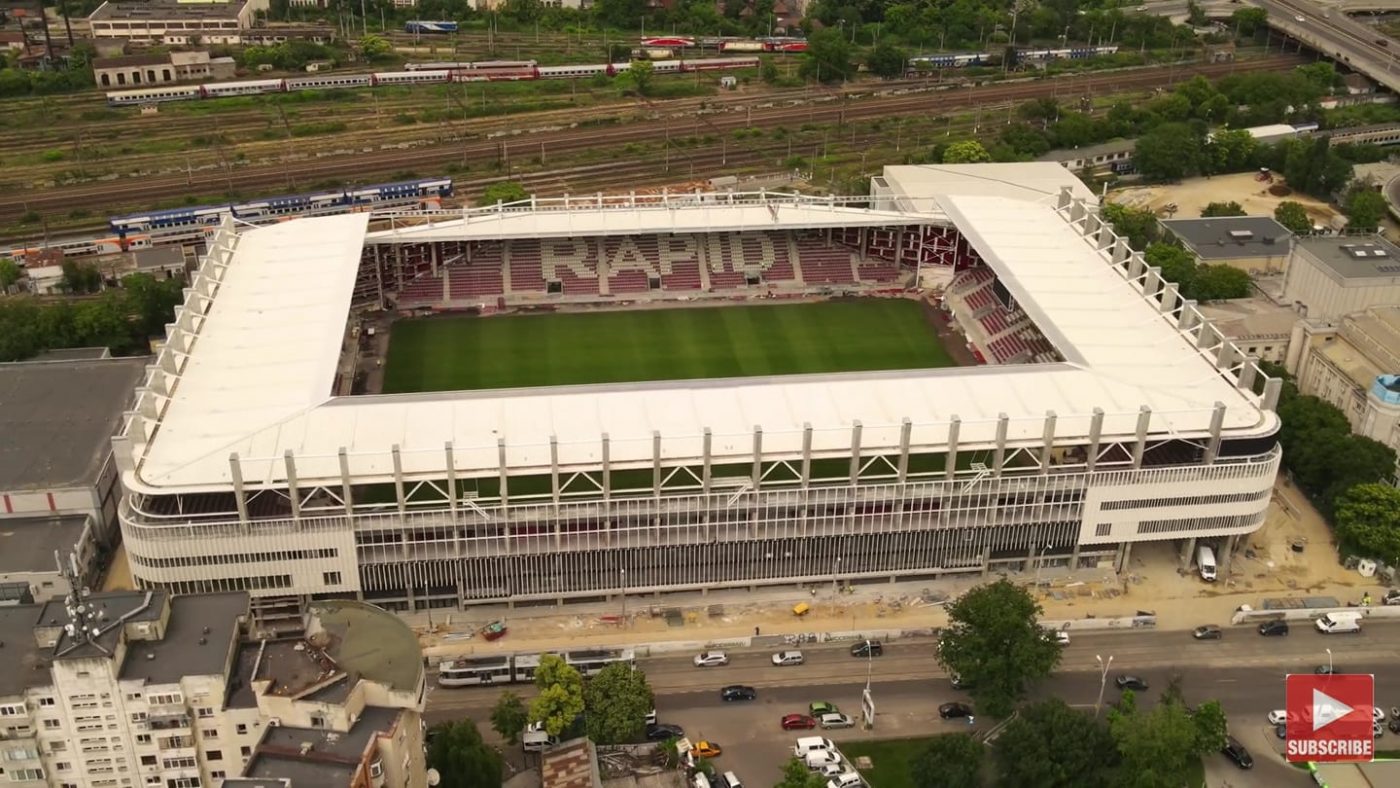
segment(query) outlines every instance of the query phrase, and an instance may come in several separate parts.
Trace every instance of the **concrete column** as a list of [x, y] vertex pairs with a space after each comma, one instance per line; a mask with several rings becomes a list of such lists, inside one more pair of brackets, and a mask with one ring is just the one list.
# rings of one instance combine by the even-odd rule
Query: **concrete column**
[[1127, 269], [1127, 274], [1129, 279], [1136, 279], [1142, 275], [1147, 266], [1143, 255], [1136, 251], [1129, 259]]
[[552, 502], [557, 509], [560, 502], [561, 492], [559, 465], [558, 439], [556, 434], [551, 434], [549, 439], [550, 445], [551, 471], [551, 484]]
[[1125, 238], [1116, 238], [1113, 247], [1111, 261], [1116, 266], [1122, 266], [1132, 254], [1132, 250]]
[[1196, 537], [1190, 537], [1183, 542], [1183, 549], [1179, 557], [1179, 566], [1181, 570], [1189, 570], [1197, 541]]
[[900, 441], [900, 450], [897, 468], [897, 481], [902, 484], [907, 481], [907, 476], [912, 426], [911, 420], [906, 416], [901, 422]]
[[459, 497], [455, 467], [455, 456], [452, 442], [447, 440], [444, 444], [445, 464], [449, 502], [449, 508], [454, 524], [456, 523]]
[[703, 493], [708, 496], [711, 490], [712, 480], [712, 429], [705, 426], [702, 437], [702, 466], [701, 481]]
[[993, 470], [995, 476], [1000, 476], [1003, 470], [1006, 452], [1006, 444], [1009, 425], [1009, 416], [1003, 412], [998, 414]]
[[1151, 409], [1145, 405], [1140, 407], [1136, 428], [1136, 435], [1132, 455], [1132, 468], [1141, 468], [1151, 419]]
[[342, 495], [346, 518], [353, 517], [353, 499], [350, 469], [349, 471], [348, 452], [344, 446], [338, 449], [338, 456], [341, 479]]
[[1069, 564], [1069, 569], [1071, 573], [1078, 572], [1080, 551], [1080, 545], [1077, 538], [1072, 548]]
[[805, 491], [809, 487], [811, 478], [811, 456], [813, 433], [813, 429], [810, 422], [804, 422], [803, 427], [801, 468], [800, 470], [802, 487]]
[[[502, 519], [508, 523], [510, 518], [506, 446], [503, 437], [498, 437], [497, 441], [498, 459], [498, 472], [501, 513]], [[509, 527], [506, 534], [509, 535]]]
[[236, 452], [229, 455], [231, 479], [234, 489], [235, 500], [240, 524], [246, 527], [249, 522], [246, 494], [243, 477], [241, 470], [241, 462]]
[[1218, 565], [1217, 567], [1219, 576], [1222, 580], [1228, 576], [1234, 553], [1237, 550], [1240, 536], [1237, 534], [1229, 536], [1224, 547], [1217, 559]]
[[950, 416], [947, 441], [948, 449], [945, 465], [945, 479], [952, 480], [955, 476], [956, 471], [960, 428], [960, 417], [955, 414]]
[[1177, 329], [1181, 331], [1188, 331], [1195, 326], [1198, 315], [1196, 308], [1197, 302], [1193, 299], [1183, 299], [1181, 302], [1181, 308], [1178, 317]]
[[655, 429], [653, 432], [653, 486], [654, 498], [659, 499], [661, 494], [662, 480], [661, 453], [661, 433]]
[[1054, 445], [1057, 416], [1053, 410], [1047, 410], [1045, 415], [1040, 473], [1046, 474], [1050, 465], [1052, 452]]
[[1276, 411], [1281, 393], [1282, 379], [1275, 377], [1271, 377], [1266, 382], [1264, 387], [1261, 405], [1265, 410]]
[[603, 498], [605, 503], [610, 501], [611, 490], [610, 455], [610, 440], [608, 432], [604, 432], [601, 436], [601, 461], [602, 483]]
[[1259, 372], [1258, 367], [1259, 361], [1259, 357], [1255, 355], [1248, 355], [1243, 359], [1240, 372], [1237, 378], [1237, 387], [1242, 390], [1247, 391], [1252, 391], [1255, 380]]
[[1130, 565], [1132, 543], [1123, 543], [1120, 546], [1116, 564], [1116, 571], [1120, 573], [1127, 572]]
[[1086, 465], [1087, 471], [1091, 473], [1095, 470], [1099, 453], [1101, 449], [1101, 441], [1103, 424], [1105, 416], [1104, 412], [1100, 407], [1095, 407], [1092, 414], [1089, 437], [1089, 442], [1087, 448]]
[[1206, 464], [1214, 464], [1218, 456], [1221, 443], [1221, 433], [1226, 412], [1226, 406], [1217, 400], [1214, 405], [1210, 423], [1208, 439], [1204, 458]]
[[402, 470], [401, 451], [398, 443], [391, 446], [391, 454], [394, 482], [398, 512], [402, 516], [406, 514], [406, 501], [405, 488]]
[[753, 490], [757, 491], [760, 487], [762, 476], [762, 445], [763, 433], [761, 425], [755, 425], [753, 433], [753, 453], [751, 475], [751, 485]]
[[1175, 283], [1167, 282], [1164, 287], [1160, 308], [1161, 313], [1170, 313], [1176, 308], [1179, 296], [1179, 286]]
[[1069, 207], [1072, 203], [1073, 199], [1071, 187], [1067, 186], [1062, 186], [1057, 197], [1056, 206], [1057, 210], [1063, 210]]
[[1219, 334], [1212, 324], [1208, 322], [1201, 322], [1199, 325], [1199, 332], [1197, 338], [1196, 346], [1201, 349], [1205, 349], [1215, 342], [1220, 341]]
[[862, 426], [860, 421], [857, 420], [853, 423], [851, 435], [851, 453], [849, 474], [850, 484], [858, 484], [861, 458], [860, 454], [861, 450]]
[[299, 522], [301, 505], [300, 495], [293, 452], [289, 449], [284, 452], [284, 458], [288, 489], [288, 495], [291, 506], [291, 514], [294, 521]]

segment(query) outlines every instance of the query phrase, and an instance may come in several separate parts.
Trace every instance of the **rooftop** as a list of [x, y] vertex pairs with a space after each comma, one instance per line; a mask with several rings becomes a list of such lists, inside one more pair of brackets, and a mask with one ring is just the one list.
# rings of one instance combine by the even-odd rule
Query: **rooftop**
[[349, 732], [335, 732], [322, 729], [296, 728], [283, 726], [267, 728], [264, 737], [244, 770], [244, 778], [273, 779], [281, 778], [289, 781], [291, 788], [313, 788], [349, 785], [368, 747], [378, 733], [391, 733], [398, 724], [403, 710], [377, 707], [367, 707]]
[[149, 360], [145, 357], [61, 362], [36, 361], [0, 364], [0, 446], [0, 489], [8, 492], [92, 485], [111, 448], [111, 437], [120, 431], [122, 413], [131, 405], [133, 389], [141, 378]]
[[223, 675], [242, 619], [248, 612], [248, 595], [244, 592], [228, 592], [216, 594], [184, 595], [175, 597], [163, 640], [136, 643], [129, 651], [121, 672], [121, 679], [139, 679], [151, 684], [176, 683], [182, 676]]
[[1400, 249], [1379, 235], [1362, 237], [1311, 237], [1298, 240], [1298, 245], [1330, 271], [1333, 278], [1356, 284], [1371, 284], [1360, 280], [1386, 279], [1400, 281]]
[[85, 515], [56, 515], [41, 517], [0, 518], [0, 574], [28, 572], [58, 572], [54, 556], [56, 550], [65, 558], [81, 539], [89, 517]]
[[1173, 233], [1204, 261], [1285, 255], [1289, 252], [1288, 240], [1293, 234], [1271, 217], [1263, 216], [1245, 216], [1163, 220], [1161, 224]]
[[541, 788], [598, 788], [601, 784], [595, 753], [591, 742], [586, 738], [578, 738], [559, 745], [543, 755], [541, 766]]
[[249, 0], [231, 0], [224, 2], [213, 0], [202, 2], [183, 2], [179, 0], [145, 0], [145, 2], [105, 2], [88, 17], [90, 21], [115, 20], [168, 20], [231, 19], [237, 17]]
[[[149, 421], [130, 435], [138, 467], [123, 477], [128, 489], [159, 493], [180, 490], [226, 490], [231, 483], [229, 453], [238, 453], [245, 485], [253, 489], [285, 485], [285, 452], [293, 452], [301, 485], [342, 478], [338, 453], [344, 447], [352, 476], [391, 479], [396, 445], [404, 474], [441, 473], [444, 441], [452, 441], [456, 468], [463, 474], [495, 473], [499, 466], [498, 439], [504, 440], [507, 461], [513, 469], [550, 468], [550, 437], [556, 438], [560, 466], [599, 464], [605, 432], [615, 465], [652, 463], [654, 434], [660, 433], [662, 461], [700, 457], [704, 428], [712, 429], [714, 462], [751, 454], [754, 426], [764, 431], [764, 451], [775, 455], [801, 452], [804, 425], [812, 425], [814, 454], [849, 452], [851, 424], [863, 423], [862, 441], [870, 448], [899, 446], [902, 420], [910, 420], [912, 447], [943, 447], [952, 416], [961, 418], [960, 441], [969, 450], [994, 444], [1000, 414], [1009, 417], [1009, 441], [1041, 441], [1045, 411], [1055, 411], [1061, 439], [1087, 437], [1095, 408], [1104, 410], [1103, 440], [1134, 436], [1141, 407], [1153, 409], [1150, 433], [1185, 439], [1208, 434], [1215, 402], [1226, 404], [1225, 433], [1260, 435], [1272, 431], [1275, 423], [1237, 383], [1112, 265], [1107, 251], [1079, 232], [1036, 185], [1077, 179], [1057, 163], [1040, 163], [1015, 182], [1016, 172], [994, 164], [982, 178], [954, 177], [948, 193], [937, 193], [937, 168], [891, 167], [885, 177], [896, 194], [927, 194], [922, 213], [897, 215], [899, 223], [953, 221], [1063, 356], [1064, 363], [417, 394], [331, 397], [367, 220], [366, 214], [304, 219], [243, 231], [227, 267], [207, 263], [198, 277], [220, 276], [192, 353], [179, 361], [178, 383], [155, 431]], [[616, 210], [619, 219], [586, 224], [593, 211], [524, 214], [521, 220], [580, 232], [643, 231], [635, 214], [659, 217], [649, 232], [668, 232], [674, 226], [733, 226], [721, 213], [751, 211], [749, 206], [697, 205], [660, 212]], [[889, 213], [852, 211], [843, 221], [890, 222]]]
[[[160, 619], [169, 596], [163, 591], [141, 592], [123, 591], [93, 594], [82, 601], [100, 612], [95, 616], [99, 632], [97, 636], [88, 640], [78, 640], [66, 633], [60, 635], [51, 653], [53, 659], [111, 658], [120, 639], [121, 621], [152, 621]], [[65, 598], [54, 598], [43, 604], [36, 625], [42, 627], [63, 627], [71, 621], [65, 609]]]
[[1213, 302], [1198, 307], [1203, 314], [1214, 322], [1222, 332], [1231, 337], [1288, 336], [1300, 316], [1291, 307], [1276, 304], [1264, 298], [1247, 298]]
[[345, 671], [401, 691], [416, 692], [423, 676], [422, 652], [416, 635], [403, 619], [378, 607], [350, 600], [333, 600], [313, 603], [311, 613], [332, 639], [327, 651]]
[[44, 686], [52, 682], [48, 670], [36, 669], [46, 652], [36, 644], [34, 632], [39, 610], [38, 605], [21, 605], [17, 606], [0, 606], [0, 659], [5, 667], [0, 673], [0, 699], [17, 695], [32, 687]]
[[1083, 159], [1090, 160], [1098, 156], [1135, 151], [1136, 139], [1117, 139], [1098, 144], [1085, 146], [1077, 148], [1052, 150], [1039, 157], [1038, 161], [1060, 162]]
[[128, 68], [146, 66], [169, 65], [171, 61], [167, 55], [126, 55], [114, 57], [97, 58], [92, 61], [92, 68], [96, 70], [116, 68]]
[[996, 196], [1053, 205], [1063, 187], [1071, 188], [1073, 196], [1093, 204], [1098, 204], [1098, 196], [1058, 162], [1044, 161], [1025, 163], [999, 163], [890, 166], [885, 168], [884, 177], [900, 200], [900, 207], [910, 212], [935, 212], [939, 210], [938, 195]]

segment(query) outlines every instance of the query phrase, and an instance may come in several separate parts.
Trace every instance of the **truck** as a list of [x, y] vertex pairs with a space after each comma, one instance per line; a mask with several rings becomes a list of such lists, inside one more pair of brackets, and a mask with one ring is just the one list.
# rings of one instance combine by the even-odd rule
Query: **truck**
[[1360, 622], [1362, 615], [1356, 612], [1334, 612], [1323, 615], [1316, 620], [1315, 624], [1319, 632], [1326, 634], [1359, 633], [1361, 631]]

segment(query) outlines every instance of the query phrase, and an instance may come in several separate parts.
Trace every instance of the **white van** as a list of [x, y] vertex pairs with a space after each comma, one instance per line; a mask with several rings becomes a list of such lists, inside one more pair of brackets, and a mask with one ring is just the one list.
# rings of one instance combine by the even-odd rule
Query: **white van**
[[798, 758], [803, 758], [810, 753], [825, 751], [832, 751], [836, 749], [835, 745], [828, 739], [821, 737], [804, 737], [798, 739], [793, 749], [794, 756]]
[[743, 788], [743, 786], [736, 774], [732, 771], [727, 771], [720, 777], [725, 788]]
[[1198, 549], [1197, 554], [1197, 558], [1198, 570], [1201, 578], [1208, 582], [1214, 582], [1217, 578], [1217, 567], [1215, 559], [1215, 555], [1212, 548], [1202, 544]]
[[523, 750], [527, 752], [542, 752], [549, 749], [558, 744], [558, 739], [549, 735], [546, 730], [532, 730], [528, 728], [522, 734], [521, 741]]
[[1361, 631], [1360, 622], [1362, 617], [1360, 613], [1354, 612], [1335, 612], [1323, 615], [1316, 620], [1316, 626], [1319, 631], [1326, 634], [1357, 633]]
[[852, 771], [838, 775], [827, 782], [827, 788], [862, 788], [865, 784], [862, 778], [857, 772]]
[[830, 750], [816, 750], [806, 753], [803, 757], [804, 763], [810, 770], [824, 770], [826, 767], [839, 765], [842, 761], [842, 757], [836, 751]]

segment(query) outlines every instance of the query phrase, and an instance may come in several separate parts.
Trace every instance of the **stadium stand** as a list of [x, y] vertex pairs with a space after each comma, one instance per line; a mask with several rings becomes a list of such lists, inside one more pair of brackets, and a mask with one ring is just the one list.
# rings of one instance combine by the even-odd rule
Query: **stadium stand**
[[464, 259], [444, 267], [444, 273], [449, 277], [450, 289], [450, 298], [454, 300], [483, 298], [488, 297], [493, 298], [504, 294], [503, 267], [503, 249], [497, 245], [476, 247], [470, 261]]
[[602, 267], [606, 269], [609, 292], [614, 294], [646, 292], [650, 289], [649, 279], [660, 276], [660, 263], [656, 236], [616, 236], [598, 239], [602, 246]]
[[798, 238], [796, 242], [797, 257], [804, 281], [808, 284], [837, 284], [852, 283], [856, 281], [850, 249], [840, 245], [828, 246], [824, 241], [809, 236]]
[[661, 277], [663, 289], [677, 291], [702, 289], [703, 283], [700, 270], [699, 254], [694, 237], [668, 235], [655, 237], [657, 267]]
[[[601, 240], [597, 247], [584, 238], [554, 238], [540, 241], [525, 241], [524, 246], [534, 244], [539, 250], [543, 278], [548, 282], [558, 281], [562, 287], [562, 292], [567, 295], [595, 295], [600, 293], [599, 267]], [[512, 274], [514, 269], [512, 259]]]

